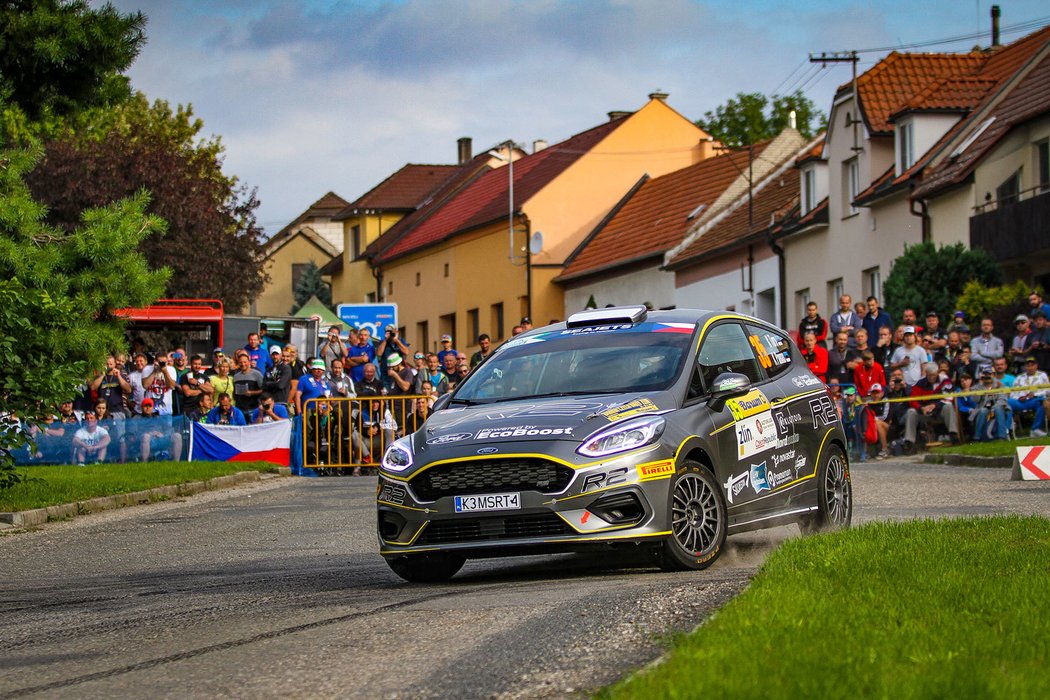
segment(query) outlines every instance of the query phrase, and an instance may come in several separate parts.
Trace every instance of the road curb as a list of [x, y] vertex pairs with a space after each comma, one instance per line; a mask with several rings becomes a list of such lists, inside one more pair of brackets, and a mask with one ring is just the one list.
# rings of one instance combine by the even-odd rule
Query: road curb
[[42, 525], [50, 521], [68, 519], [75, 516], [189, 496], [204, 492], [231, 488], [240, 484], [278, 476], [291, 476], [290, 467], [277, 467], [267, 474], [256, 471], [243, 471], [202, 481], [194, 481], [176, 485], [166, 485], [140, 491], [94, 498], [76, 502], [14, 512], [0, 512], [0, 527], [25, 527]]
[[1014, 456], [989, 457], [955, 454], [925, 454], [923, 462], [927, 464], [939, 464], [953, 466], [979, 467], [986, 468], [1012, 468], [1014, 460]]

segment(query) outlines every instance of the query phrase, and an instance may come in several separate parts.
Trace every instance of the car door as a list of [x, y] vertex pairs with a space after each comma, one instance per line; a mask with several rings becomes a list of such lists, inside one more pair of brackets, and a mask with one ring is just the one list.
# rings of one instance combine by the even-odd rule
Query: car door
[[777, 445], [777, 434], [770, 410], [772, 398], [766, 394], [770, 387], [742, 323], [735, 320], [726, 320], [710, 327], [705, 334], [697, 354], [697, 367], [705, 391], [710, 394], [718, 377], [725, 373], [745, 375], [752, 385], [744, 395], [721, 401], [708, 398], [707, 407], [712, 417], [711, 438], [717, 454], [716, 475], [723, 486], [730, 515], [730, 523], [748, 519], [756, 510], [766, 510], [768, 506], [761, 497], [769, 491], [765, 475], [768, 468], [767, 455]]

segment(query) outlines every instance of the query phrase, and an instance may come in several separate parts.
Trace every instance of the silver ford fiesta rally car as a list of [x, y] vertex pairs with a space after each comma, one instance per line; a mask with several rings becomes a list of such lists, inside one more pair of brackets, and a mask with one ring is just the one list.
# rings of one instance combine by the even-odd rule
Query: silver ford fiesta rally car
[[849, 526], [853, 510], [845, 434], [827, 388], [808, 369], [793, 341], [781, 330], [756, 319], [734, 313], [686, 310], [647, 312], [644, 307], [621, 307], [578, 313], [562, 323], [530, 331], [503, 344], [451, 393], [436, 401], [434, 413], [417, 432], [391, 443], [383, 458], [376, 495], [380, 551], [397, 575], [416, 582], [445, 580], [454, 575], [468, 558], [573, 551], [599, 546], [649, 546], [665, 569], [704, 569], [717, 559], [728, 534], [795, 522], [805, 531]]

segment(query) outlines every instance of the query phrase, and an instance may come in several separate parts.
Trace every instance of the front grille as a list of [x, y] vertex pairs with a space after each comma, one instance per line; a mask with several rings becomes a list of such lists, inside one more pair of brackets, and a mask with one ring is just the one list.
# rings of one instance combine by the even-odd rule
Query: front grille
[[503, 517], [494, 517], [432, 521], [427, 526], [415, 544], [444, 544], [490, 540], [504, 540], [522, 538], [545, 537], [572, 534], [573, 530], [566, 522], [552, 512], [539, 514]]
[[410, 483], [414, 492], [421, 500], [432, 501], [445, 496], [524, 491], [536, 491], [546, 494], [558, 493], [566, 488], [573, 475], [573, 470], [563, 465], [537, 458], [497, 459], [459, 462], [440, 465], [427, 470], [412, 479]]

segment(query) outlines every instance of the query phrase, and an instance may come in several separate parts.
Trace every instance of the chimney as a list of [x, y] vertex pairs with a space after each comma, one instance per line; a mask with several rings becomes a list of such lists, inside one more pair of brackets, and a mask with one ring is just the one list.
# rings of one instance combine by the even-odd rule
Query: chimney
[[664, 101], [668, 98], [669, 94], [658, 90], [648, 95], [650, 100], [657, 100]]
[[991, 5], [992, 34], [991, 43], [992, 47], [996, 47], [1000, 46], [1000, 26], [999, 22], [1001, 13], [999, 5]]
[[789, 128], [793, 130], [797, 129], [797, 116], [795, 110], [791, 110], [788, 116], [788, 120], [787, 124]]
[[462, 137], [457, 140], [458, 152], [458, 164], [462, 165], [470, 161], [473, 157], [472, 150], [472, 137]]
[[630, 111], [619, 110], [615, 110], [607, 113], [609, 118], [609, 121], [613, 121], [630, 116], [633, 113]]
[[544, 149], [548, 146], [548, 141], [543, 139], [538, 139], [533, 141], [533, 153], [539, 152]]

